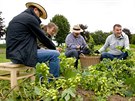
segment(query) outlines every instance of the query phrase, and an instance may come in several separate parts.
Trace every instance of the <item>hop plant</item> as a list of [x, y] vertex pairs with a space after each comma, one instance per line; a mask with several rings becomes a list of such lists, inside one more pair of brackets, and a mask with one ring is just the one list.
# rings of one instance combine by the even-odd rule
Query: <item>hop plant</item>
[[48, 77], [50, 73], [49, 72], [49, 67], [44, 63], [37, 63], [36, 68], [36, 81], [39, 81], [39, 77], [42, 76], [45, 78], [43, 79], [47, 81], [48, 80], [47, 77]]

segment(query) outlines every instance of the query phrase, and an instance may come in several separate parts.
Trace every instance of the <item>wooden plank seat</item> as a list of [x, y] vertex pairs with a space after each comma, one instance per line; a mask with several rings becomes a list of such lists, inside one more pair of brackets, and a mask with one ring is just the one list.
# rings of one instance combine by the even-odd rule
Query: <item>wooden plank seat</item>
[[[0, 79], [5, 80], [9, 80], [11, 84], [11, 89], [14, 88], [14, 89], [18, 89], [18, 87], [14, 87], [19, 83], [16, 82], [20, 79], [31, 77], [32, 81], [34, 78], [34, 68], [33, 67], [29, 67], [21, 64], [14, 64], [11, 62], [6, 62], [4, 63], [0, 63], [0, 72], [1, 70], [0, 75]], [[2, 73], [2, 72], [6, 72], [7, 73]], [[29, 71], [29, 72], [26, 71], [30, 70]]]

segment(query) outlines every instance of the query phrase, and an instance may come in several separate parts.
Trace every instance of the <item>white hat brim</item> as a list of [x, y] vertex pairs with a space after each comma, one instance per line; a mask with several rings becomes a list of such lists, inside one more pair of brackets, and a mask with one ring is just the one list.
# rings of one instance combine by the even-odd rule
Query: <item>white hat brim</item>
[[72, 32], [76, 33], [80, 33], [84, 31], [82, 29], [78, 30], [74, 30], [73, 28]]

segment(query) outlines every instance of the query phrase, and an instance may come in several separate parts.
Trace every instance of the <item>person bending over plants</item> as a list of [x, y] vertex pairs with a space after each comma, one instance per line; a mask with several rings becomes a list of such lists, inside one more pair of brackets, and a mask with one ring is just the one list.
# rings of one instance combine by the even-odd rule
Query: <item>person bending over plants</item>
[[78, 65], [78, 61], [80, 53], [87, 54], [91, 53], [90, 52], [90, 49], [89, 51], [88, 46], [86, 42], [82, 36], [80, 34], [83, 30], [80, 28], [79, 23], [78, 25], [74, 25], [74, 26], [71, 33], [67, 35], [66, 40], [65, 38], [66, 48], [66, 52], [65, 53], [66, 57], [75, 57], [76, 59], [76, 63], [75, 61], [74, 67], [76, 67], [77, 69]]
[[[108, 58], [112, 60], [115, 58], [120, 59], [126, 59], [128, 56], [128, 52], [130, 48], [129, 45], [129, 40], [128, 36], [124, 33], [122, 33], [122, 26], [119, 24], [115, 24], [113, 27], [113, 33], [107, 37], [107, 38], [104, 45], [98, 50], [97, 50], [94, 52], [100, 54], [101, 52], [101, 60], [105, 59], [103, 58]], [[107, 51], [107, 48], [109, 48], [109, 51]]]
[[[45, 9], [40, 4], [32, 2], [29, 2], [25, 4], [27, 8], [27, 9], [18, 15], [13, 18], [10, 22], [7, 29], [6, 38], [6, 58], [11, 60], [13, 63], [18, 64], [23, 64], [27, 66], [36, 67], [36, 64], [49, 61], [49, 71], [55, 78], [59, 77], [59, 72], [60, 68], [59, 64], [59, 60], [55, 54], [54, 56], [54, 52], [56, 52], [56, 47], [54, 43], [46, 36], [40, 27], [41, 20], [40, 18], [46, 19], [47, 17], [47, 13]], [[41, 43], [49, 49], [50, 50], [37, 49], [37, 38]]]

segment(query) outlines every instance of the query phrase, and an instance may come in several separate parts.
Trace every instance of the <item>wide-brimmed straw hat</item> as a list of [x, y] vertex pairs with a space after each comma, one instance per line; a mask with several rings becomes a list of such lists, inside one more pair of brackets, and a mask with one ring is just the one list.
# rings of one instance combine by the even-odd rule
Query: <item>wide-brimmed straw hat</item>
[[83, 32], [84, 31], [80, 28], [79, 23], [78, 25], [74, 25], [73, 30], [72, 28], [72, 32], [77, 33]]
[[28, 9], [30, 6], [33, 6], [39, 9], [42, 13], [42, 14], [41, 18], [46, 19], [47, 17], [47, 12], [46, 11], [40, 4], [32, 2], [28, 2], [25, 4]]

